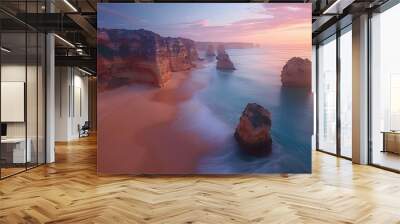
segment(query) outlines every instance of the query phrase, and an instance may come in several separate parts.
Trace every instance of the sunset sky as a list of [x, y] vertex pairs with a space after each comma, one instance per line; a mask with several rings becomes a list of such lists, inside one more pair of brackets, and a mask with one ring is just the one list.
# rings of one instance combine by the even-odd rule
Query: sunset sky
[[283, 45], [295, 47], [307, 47], [311, 46], [311, 4], [281, 3], [226, 3], [222, 4], [214, 3], [173, 3], [169, 4], [165, 3], [159, 4], [146, 3], [140, 4], [104, 4], [98, 4], [98, 27], [103, 28], [130, 29], [145, 29], [150, 30], [164, 36], [179, 37], [183, 37], [198, 41], [233, 42], [249, 42], [261, 44], [263, 46], [278, 46]]

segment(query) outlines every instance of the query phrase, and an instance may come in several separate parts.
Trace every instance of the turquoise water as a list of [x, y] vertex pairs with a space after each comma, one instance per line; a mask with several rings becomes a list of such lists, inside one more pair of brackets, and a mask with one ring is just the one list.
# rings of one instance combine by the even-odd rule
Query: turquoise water
[[[215, 60], [211, 59], [206, 60], [204, 68], [194, 70], [190, 81], [202, 83], [205, 87], [196, 93], [193, 99], [183, 104], [181, 111], [182, 122], [188, 130], [199, 132], [211, 142], [215, 142], [219, 146], [203, 157], [198, 165], [198, 173], [210, 173], [215, 174], [222, 173], [307, 173], [311, 172], [311, 139], [313, 123], [313, 96], [306, 89], [296, 88], [281, 88], [280, 75], [281, 68], [291, 56], [299, 56], [295, 50], [279, 51], [269, 51], [265, 49], [236, 49], [227, 51], [237, 70], [230, 72], [220, 71], [215, 68]], [[253, 102], [258, 103], [269, 110], [272, 114], [272, 134], [273, 146], [272, 153], [266, 157], [255, 157], [247, 155], [240, 150], [233, 136], [234, 131], [242, 112], [247, 104]]]

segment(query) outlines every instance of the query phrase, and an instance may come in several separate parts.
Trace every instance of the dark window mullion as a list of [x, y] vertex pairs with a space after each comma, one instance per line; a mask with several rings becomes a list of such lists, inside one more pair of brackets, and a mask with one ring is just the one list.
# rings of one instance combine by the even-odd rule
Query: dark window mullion
[[[27, 170], [27, 158], [28, 160], [27, 151], [28, 147], [27, 136], [27, 95], [27, 85], [28, 61], [28, 27], [26, 23], [25, 28], [25, 85], [24, 92], [25, 90], [24, 96], [25, 100], [24, 101], [24, 111], [25, 131], [25, 170]], [[25, 2], [25, 21], [27, 21], [27, 0]]]
[[341, 157], [341, 110], [340, 106], [341, 100], [341, 92], [340, 88], [341, 78], [340, 49], [340, 41], [341, 31], [337, 29], [336, 36], [336, 154]]
[[371, 84], [372, 78], [372, 72], [371, 74], [372, 68], [371, 60], [372, 54], [372, 34], [371, 29], [372, 11], [368, 11], [368, 23], [367, 28], [368, 26], [367, 35], [367, 47], [368, 45], [367, 62], [368, 69], [367, 72], [367, 83], [368, 87], [367, 92], [367, 121], [368, 119], [367, 130], [368, 136], [367, 138], [368, 144], [367, 146], [368, 150], [367, 161], [368, 159], [368, 164], [373, 164], [373, 157], [372, 126], [372, 82]]
[[316, 112], [315, 110], [316, 116], [316, 148], [318, 151], [319, 147], [319, 44], [317, 44], [315, 49], [316, 53], [316, 73], [315, 78], [316, 78], [315, 82], [316, 88], [315, 87], [316, 100], [315, 105], [316, 103]]
[[[36, 32], [36, 60], [37, 58], [36, 65], [36, 166], [40, 165], [39, 164], [39, 120], [39, 83], [38, 85], [39, 80], [38, 75], [39, 77], [39, 34], [40, 33]], [[36, 3], [36, 12], [39, 13], [39, 1], [37, 0]]]

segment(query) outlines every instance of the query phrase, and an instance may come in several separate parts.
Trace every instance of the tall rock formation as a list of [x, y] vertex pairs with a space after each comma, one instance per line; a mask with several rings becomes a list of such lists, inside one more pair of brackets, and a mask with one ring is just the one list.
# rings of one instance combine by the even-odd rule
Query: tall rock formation
[[198, 59], [198, 56], [197, 51], [195, 47], [194, 41], [188, 39], [180, 38], [176, 38], [166, 37], [166, 42], [169, 54], [168, 56], [169, 58], [171, 71], [174, 72], [186, 70], [188, 70], [196, 66], [194, 62]]
[[283, 86], [288, 87], [297, 87], [306, 88], [310, 90], [311, 90], [311, 64], [310, 60], [306, 59], [303, 59], [299, 57], [292, 57], [286, 64], [283, 68], [281, 72], [281, 81]]
[[222, 70], [235, 70], [235, 68], [231, 60], [230, 59], [228, 54], [227, 54], [223, 45], [219, 45], [217, 51], [217, 69]]
[[216, 56], [215, 51], [214, 45], [211, 44], [207, 46], [206, 55], [206, 57], [214, 57]]
[[137, 82], [142, 82], [151, 83], [160, 87], [164, 86], [171, 76], [171, 72], [181, 71], [190, 69], [194, 67], [198, 56], [194, 41], [188, 39], [180, 38], [163, 37], [153, 32], [142, 29], [138, 30], [100, 29], [98, 33], [98, 67], [100, 88], [104, 87], [116, 82], [126, 83]]
[[223, 45], [218, 45], [217, 50], [217, 56], [221, 54], [226, 54], [225, 46]]
[[259, 105], [255, 103], [248, 103], [240, 118], [240, 121], [236, 128], [235, 134], [234, 135], [239, 145], [243, 150], [252, 155], [259, 156], [266, 155], [270, 153], [272, 149], [271, 128], [272, 123], [271, 120], [271, 113], [266, 109]]

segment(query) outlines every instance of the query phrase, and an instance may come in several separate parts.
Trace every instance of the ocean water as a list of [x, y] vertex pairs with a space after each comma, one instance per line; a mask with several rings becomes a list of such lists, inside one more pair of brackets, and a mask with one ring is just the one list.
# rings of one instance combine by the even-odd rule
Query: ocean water
[[[280, 77], [280, 71], [288, 59], [294, 56], [303, 56], [297, 49], [277, 50], [270, 50], [262, 48], [255, 49], [232, 49], [227, 51], [236, 68], [234, 71], [220, 71], [216, 69], [216, 63], [215, 59], [206, 58], [204, 67], [192, 71], [190, 81], [204, 84], [204, 88], [195, 93], [194, 97], [180, 106], [180, 119], [181, 127], [200, 134], [209, 141], [216, 143], [217, 147], [200, 159], [197, 172], [210, 174], [243, 173], [311, 173], [311, 139], [313, 123], [313, 96], [308, 90], [299, 88], [285, 88], [281, 86]], [[273, 146], [271, 154], [265, 157], [256, 157], [245, 154], [239, 147], [234, 139], [233, 134], [243, 111], [247, 104], [255, 102], [261, 105], [272, 113], [272, 134]]]

